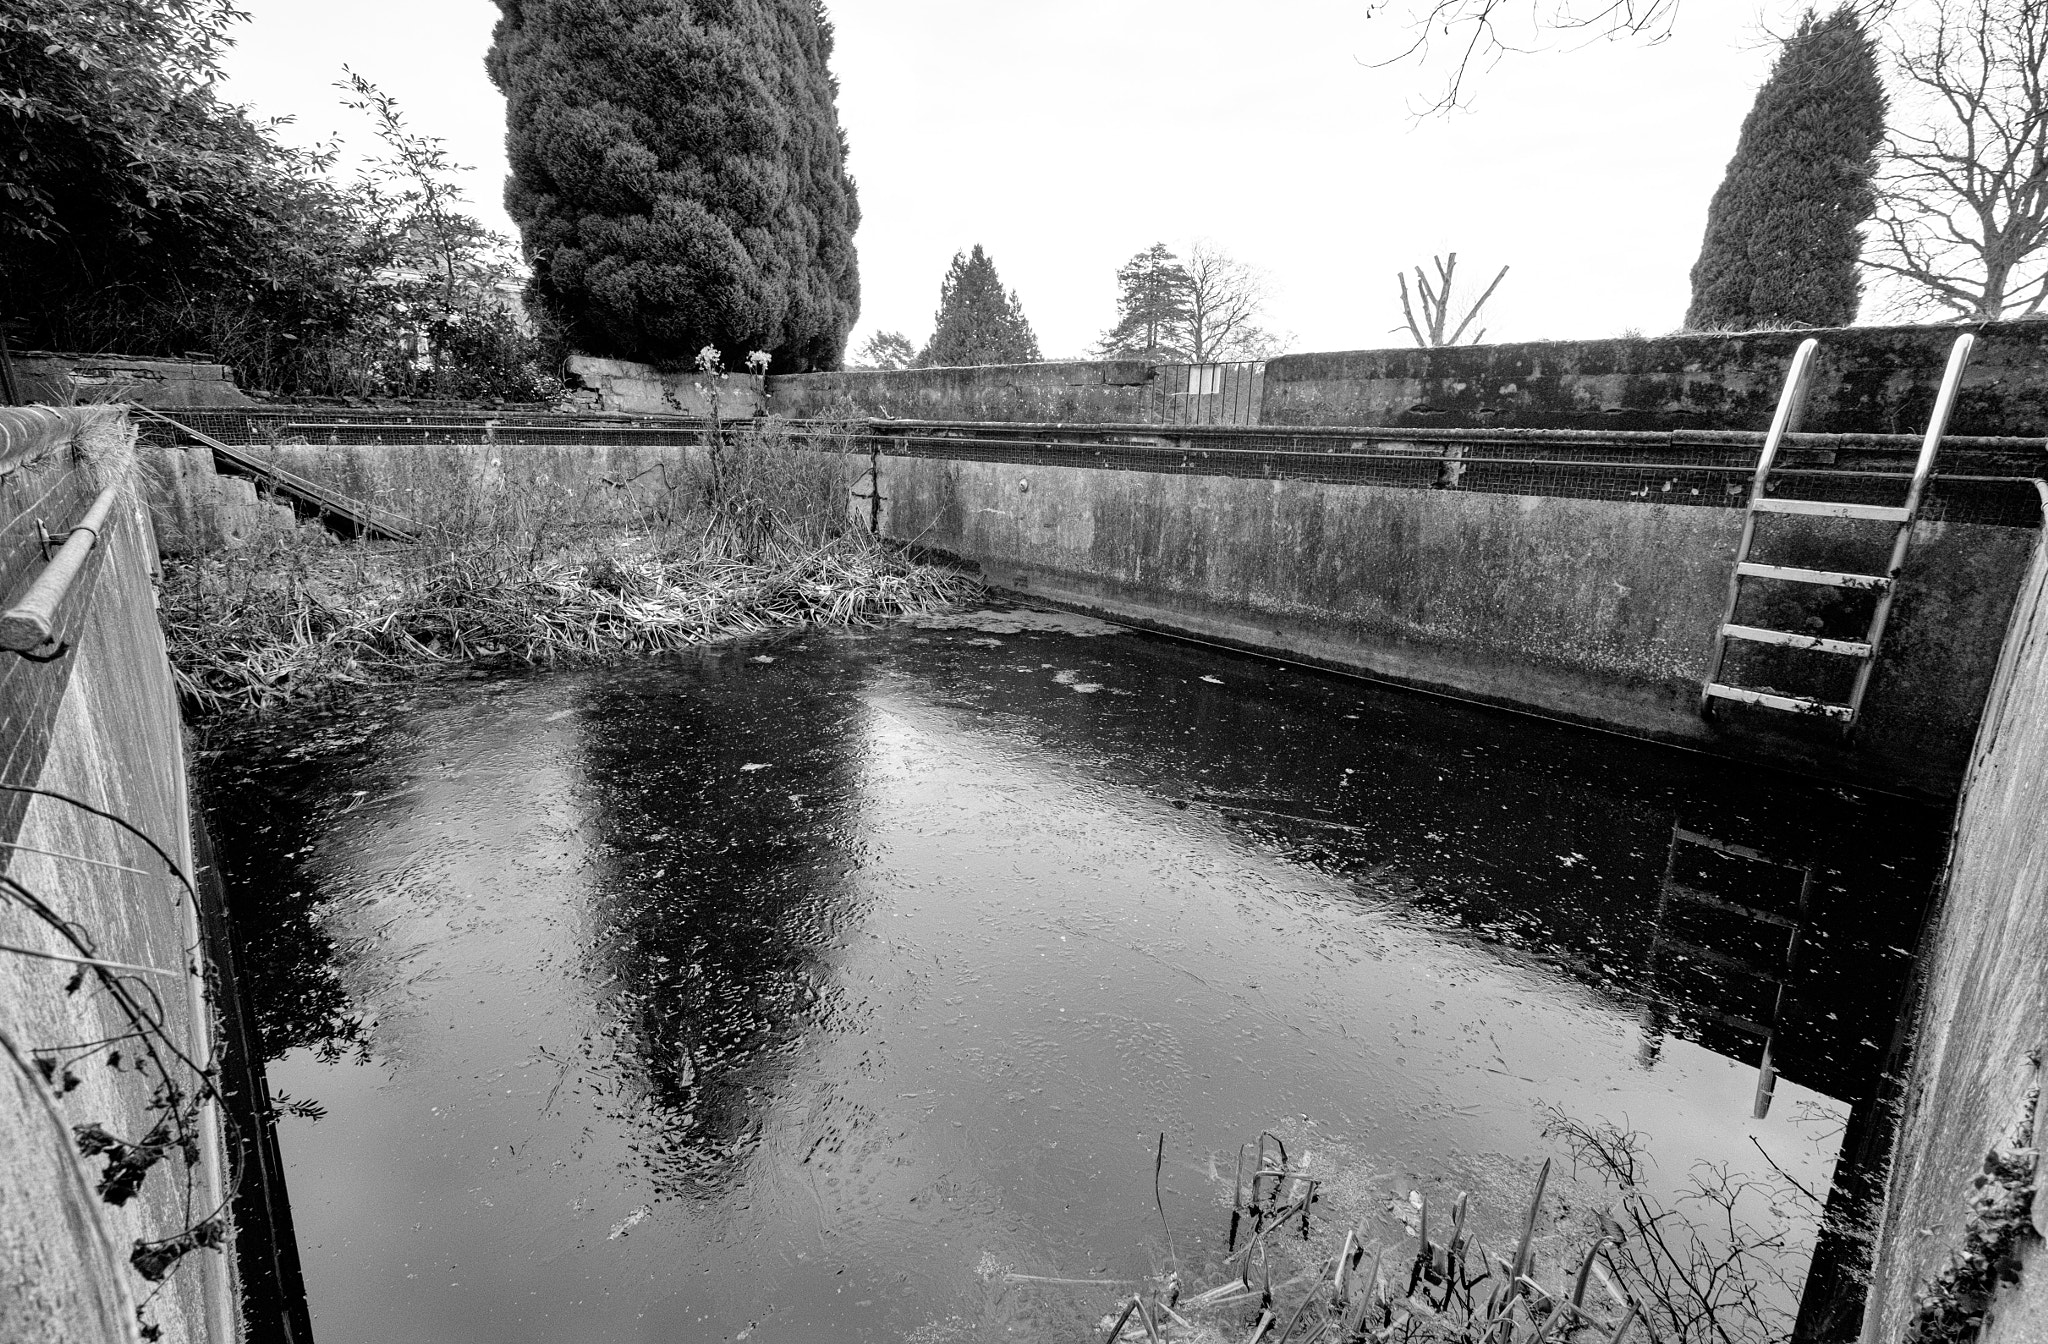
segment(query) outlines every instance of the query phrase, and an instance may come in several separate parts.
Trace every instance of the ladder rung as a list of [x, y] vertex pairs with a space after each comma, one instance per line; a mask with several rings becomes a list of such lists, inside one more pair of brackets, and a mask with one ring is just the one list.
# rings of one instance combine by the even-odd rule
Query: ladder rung
[[1891, 580], [1883, 576], [1827, 571], [1749, 562], [1743, 562], [1738, 567], [1738, 572], [1745, 576], [1869, 591], [1882, 591], [1891, 587]]
[[1711, 837], [1675, 825], [1673, 831], [1674, 841], [1688, 843], [1740, 858], [1801, 872], [1808, 871], [1805, 866], [1769, 856], [1756, 849]]
[[1704, 690], [1708, 696], [1756, 705], [1761, 707], [1846, 721], [1853, 717], [1850, 706], [1797, 697], [1779, 695], [1716, 683], [1711, 683]]
[[1868, 657], [1872, 650], [1867, 642], [1837, 640], [1745, 625], [1730, 624], [1724, 627], [1723, 633], [1729, 637], [1755, 642], [1779, 645], [1797, 649], [1856, 657]]
[[1908, 509], [1901, 507], [1800, 499], [1760, 498], [1751, 501], [1751, 511], [1787, 514], [1886, 521], [1902, 523], [1908, 520]]
[[1674, 879], [1666, 879], [1664, 886], [1670, 894], [1694, 903], [1742, 915], [1754, 920], [1790, 929], [1798, 927], [1798, 922], [1790, 917], [1747, 904], [1730, 900]]
[[1712, 962], [1757, 979], [1778, 983], [1784, 978], [1784, 972], [1760, 966], [1745, 958], [1666, 933], [1659, 941], [1663, 948], [1677, 948], [1681, 954]]
[[1771, 1027], [1753, 1020], [1724, 1012], [1702, 1004], [1683, 1005], [1684, 1010], [1696, 1016], [1719, 1022], [1746, 1034], [1761, 1038], [1768, 1038], [1772, 1033]]

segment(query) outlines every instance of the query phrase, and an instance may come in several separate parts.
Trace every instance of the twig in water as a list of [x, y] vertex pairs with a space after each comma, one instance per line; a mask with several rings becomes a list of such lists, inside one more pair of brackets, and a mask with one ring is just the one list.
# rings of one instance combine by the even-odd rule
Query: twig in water
[[1162, 1131], [1158, 1137], [1158, 1144], [1155, 1159], [1154, 1185], [1155, 1201], [1169, 1250], [1169, 1256], [1174, 1272], [1178, 1271], [1179, 1263], [1174, 1246], [1172, 1235], [1163, 1207], [1163, 1199], [1161, 1191], [1161, 1175], [1163, 1167], [1164, 1146], [1166, 1135]]

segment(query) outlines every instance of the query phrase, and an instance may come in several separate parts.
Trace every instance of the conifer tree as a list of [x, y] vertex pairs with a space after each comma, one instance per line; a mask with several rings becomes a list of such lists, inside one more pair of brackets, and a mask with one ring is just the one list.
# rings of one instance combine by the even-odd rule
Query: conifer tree
[[1861, 296], [1859, 228], [1876, 207], [1871, 185], [1875, 154], [1884, 134], [1886, 103], [1873, 45], [1856, 14], [1846, 6], [1823, 20], [1809, 12], [1783, 49], [1742, 127], [1735, 153], [1710, 206], [1702, 250], [1691, 273], [1692, 299], [1684, 324], [1690, 329], [1755, 329], [1792, 326], [1841, 326], [1854, 321]]
[[956, 253], [944, 279], [933, 334], [917, 360], [920, 366], [934, 367], [1024, 363], [1040, 361], [1039, 345], [1014, 291], [1005, 292], [994, 266], [978, 243], [967, 254]]
[[1164, 243], [1157, 243], [1130, 258], [1118, 271], [1118, 321], [1097, 343], [1104, 358], [1133, 358], [1161, 362], [1185, 361], [1192, 355], [1184, 336], [1190, 315], [1190, 275]]
[[753, 349], [768, 351], [778, 372], [837, 366], [859, 307], [854, 235], [859, 215], [828, 66], [833, 30], [817, 0], [499, 0], [501, 14], [486, 65], [507, 100], [511, 179], [505, 196], [534, 272], [529, 293], [575, 347], [590, 353], [681, 364], [712, 345], [736, 368]]

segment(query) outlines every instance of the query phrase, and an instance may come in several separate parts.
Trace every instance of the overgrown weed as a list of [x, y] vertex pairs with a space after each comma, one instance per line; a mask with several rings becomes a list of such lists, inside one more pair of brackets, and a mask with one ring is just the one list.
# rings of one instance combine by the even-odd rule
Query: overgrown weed
[[[1197, 1266], [1181, 1263], [1158, 1191], [1159, 1149], [1153, 1191], [1164, 1234], [1152, 1274], [1101, 1320], [1096, 1339], [1184, 1344], [1512, 1344], [1773, 1344], [1790, 1336], [1798, 1300], [1798, 1263], [1819, 1225], [1819, 1206], [1778, 1172], [1761, 1178], [1701, 1163], [1669, 1201], [1651, 1192], [1643, 1135], [1607, 1121], [1584, 1123], [1554, 1112], [1547, 1134], [1562, 1143], [1574, 1169], [1567, 1175], [1546, 1161], [1523, 1193], [1431, 1200], [1415, 1190], [1385, 1206], [1379, 1181], [1350, 1170], [1328, 1150], [1291, 1154], [1280, 1136], [1267, 1132], [1241, 1151], [1230, 1189], [1225, 1254]], [[1000, 1269], [1005, 1284], [1053, 1286], [1075, 1282]], [[1408, 1239], [1386, 1239], [1382, 1213], [1398, 1215]]]
[[423, 527], [418, 544], [319, 545], [304, 529], [262, 546], [187, 560], [167, 569], [162, 616], [180, 694], [197, 716], [254, 710], [463, 665], [539, 666], [662, 651], [808, 623], [854, 625], [942, 611], [979, 595], [979, 583], [959, 571], [922, 562], [869, 535], [850, 515], [849, 490], [860, 469], [830, 432], [797, 440], [785, 425], [770, 423], [720, 431], [718, 451], [666, 456], [630, 480], [596, 477], [586, 486], [565, 485], [530, 453], [509, 468], [500, 454], [412, 472], [402, 493], [373, 503], [403, 511]]

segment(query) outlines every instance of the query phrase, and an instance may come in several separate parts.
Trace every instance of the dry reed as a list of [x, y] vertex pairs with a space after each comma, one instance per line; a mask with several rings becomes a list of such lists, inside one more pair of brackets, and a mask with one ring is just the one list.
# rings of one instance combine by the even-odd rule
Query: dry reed
[[959, 571], [919, 562], [865, 538], [849, 535], [809, 546], [772, 542], [743, 557], [706, 552], [686, 558], [610, 549], [590, 560], [545, 559], [531, 564], [492, 550], [458, 552], [418, 570], [381, 570], [343, 552], [326, 551], [323, 564], [297, 552], [272, 556], [268, 563], [216, 559], [184, 565], [167, 580], [162, 615], [176, 680], [189, 710], [200, 716], [261, 709], [319, 697], [345, 687], [385, 683], [465, 664], [508, 666], [559, 665], [671, 650], [806, 624], [858, 625], [946, 610], [979, 594], [979, 584]]

